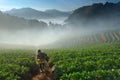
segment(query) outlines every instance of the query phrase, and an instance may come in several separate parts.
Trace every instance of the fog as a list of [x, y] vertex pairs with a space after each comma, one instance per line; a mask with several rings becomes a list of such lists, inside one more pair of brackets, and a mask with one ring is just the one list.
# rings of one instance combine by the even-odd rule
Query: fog
[[[35, 46], [39, 46], [48, 44], [53, 43], [58, 40], [62, 38], [71, 33], [71, 29], [69, 28], [70, 29], [63, 27], [65, 28], [61, 28], [61, 26], [49, 26], [48, 27], [47, 29], [39, 28], [40, 27], [33, 28], [36, 26], [33, 26], [29, 28], [30, 27], [26, 26], [28, 27], [24, 26], [21, 25], [20, 27], [19, 23], [17, 27], [17, 25], [13, 23], [13, 25], [16, 25], [13, 27], [10, 25], [12, 24], [8, 22], [10, 21], [8, 16], [7, 15], [8, 20], [7, 18], [5, 22], [5, 19], [4, 22], [5, 26], [0, 25], [0, 44], [9, 44], [13, 45], [11, 44], [15, 45], [13, 44], [18, 45], [24, 45]], [[45, 20], [41, 20], [44, 21], [49, 24], [49, 21], [55, 24], [61, 24], [63, 25], [64, 23], [64, 19], [65, 21], [66, 17], [64, 18], [51, 19], [47, 20], [49, 19]], [[2, 20], [2, 19], [0, 20], [1, 22]], [[13, 16], [12, 18], [14, 18]], [[23, 21], [25, 21], [24, 19]], [[23, 23], [22, 21], [21, 23]]]
[[32, 45], [36, 46], [48, 44], [53, 42], [61, 38], [62, 37], [66, 37], [64, 36], [70, 33], [70, 30], [66, 31], [67, 30], [57, 29], [52, 30], [54, 29], [47, 29], [43, 31], [41, 30], [33, 29], [35, 30], [29, 29], [25, 29], [23, 30], [12, 31], [10, 30], [0, 30], [0, 43], [11, 44], [16, 44], [20, 45], [18, 44], [23, 45]]
[[[90, 34], [88, 35], [95, 33], [95, 28], [94, 30], [92, 29], [79, 28], [75, 29], [76, 28], [65, 27], [67, 28], [62, 29], [64, 28], [60, 29], [61, 28], [52, 29], [54, 28], [50, 29], [51, 28], [41, 31], [43, 30], [38, 30], [36, 29], [32, 30], [32, 29], [12, 31], [10, 30], [1, 30], [0, 33], [0, 43], [11, 44], [26, 45], [36, 46], [40, 46], [50, 44], [56, 42], [56, 41], [61, 39], [61, 40], [65, 38], [68, 38], [74, 36], [84, 36]], [[97, 29], [96, 32], [98, 31]]]
[[[88, 25], [79, 24], [79, 26], [75, 26], [70, 24], [71, 25], [63, 25], [62, 23], [60, 25], [62, 26], [56, 25], [58, 26], [54, 26], [54, 27], [49, 25], [48, 28], [44, 29], [43, 30], [38, 28], [37, 30], [37, 28], [33, 29], [32, 28], [24, 29], [13, 30], [9, 29], [2, 29], [1, 27], [0, 32], [0, 44], [6, 44], [17, 45], [21, 45], [34, 46], [38, 48], [40, 45], [41, 47], [45, 45], [53, 44], [57, 43], [58, 40], [58, 43], [63, 40], [66, 41], [64, 40], [70, 39], [76, 37], [83, 38], [81, 37], [92, 35], [90, 34], [94, 34], [102, 31], [108, 30], [112, 30], [115, 29], [119, 28], [119, 24], [116, 24], [112, 23], [112, 21], [110, 22], [111, 24], [108, 24], [106, 23], [102, 20], [103, 21], [97, 21], [100, 23], [95, 24], [95, 22], [92, 23], [94, 24], [86, 24]], [[60, 21], [61, 23], [62, 21], [64, 19], [60, 20], [59, 18], [58, 20], [57, 20], [59, 24], [59, 19]], [[54, 20], [53, 23], [55, 23]], [[116, 26], [116, 28], [114, 27], [115, 26]], [[52, 20], [51, 21], [52, 23]], [[113, 25], [111, 25], [112, 24], [113, 24]]]
[[63, 40], [62, 39], [77, 35], [81, 35], [81, 36], [88, 32], [87, 30], [83, 30], [81, 27], [81, 29], [77, 29], [67, 26], [69, 27], [66, 27], [62, 28], [58, 26], [60, 28], [51, 28], [49, 25], [49, 28], [44, 30], [34, 29], [29, 29], [15, 30], [17, 31], [13, 30], [0, 30], [0, 43], [5, 44], [13, 44], [22, 45], [37, 46], [35, 47], [40, 46], [50, 44], [55, 42], [59, 40]]
[[51, 22], [57, 24], [55, 23], [59, 24], [63, 24], [62, 25], [66, 23], [64, 21], [69, 17], [58, 17], [56, 18], [44, 19], [39, 19], [39, 21], [43, 21], [47, 23], [48, 25], [50, 21]]

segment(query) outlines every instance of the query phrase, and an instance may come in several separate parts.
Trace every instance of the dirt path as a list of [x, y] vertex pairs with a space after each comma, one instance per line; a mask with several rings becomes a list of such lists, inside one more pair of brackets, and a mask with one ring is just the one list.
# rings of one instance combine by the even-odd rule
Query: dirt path
[[54, 74], [55, 66], [53, 65], [48, 67], [45, 72], [40, 73], [39, 68], [36, 64], [32, 64], [34, 65], [31, 65], [30, 70], [29, 72], [21, 76], [21, 80], [54, 80], [55, 75]]
[[49, 76], [45, 74], [47, 73], [41, 73], [37, 75], [32, 78], [32, 80], [53, 80], [53, 76]]
[[33, 76], [32, 80], [54, 80], [54, 74], [55, 66], [53, 65], [49, 65], [49, 67], [44, 71], [46, 72], [41, 72], [40, 74], [40, 71], [37, 75]]

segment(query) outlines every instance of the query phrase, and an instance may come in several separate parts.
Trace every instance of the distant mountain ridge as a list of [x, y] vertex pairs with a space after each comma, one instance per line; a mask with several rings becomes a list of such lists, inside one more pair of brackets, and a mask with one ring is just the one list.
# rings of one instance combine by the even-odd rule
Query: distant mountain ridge
[[0, 31], [1, 29], [10, 30], [15, 30], [28, 29], [40, 29], [41, 30], [47, 28], [48, 25], [44, 22], [33, 19], [34, 20], [28, 20], [23, 18], [15, 17], [17, 16], [12, 16], [8, 14], [1, 12], [0, 13]]
[[22, 8], [20, 9], [14, 9], [7, 11], [4, 12], [6, 13], [14, 16], [23, 17], [29, 19], [43, 19], [52, 18], [63, 17], [67, 17], [72, 13], [70, 12], [65, 12], [54, 9], [43, 11], [36, 10], [31, 8]]
[[116, 24], [120, 23], [120, 2], [116, 3], [112, 3], [106, 2], [105, 4], [101, 3], [96, 3], [92, 5], [88, 6], [84, 6], [77, 9], [73, 12], [66, 21], [67, 22], [70, 24], [78, 26], [80, 26], [80, 24], [83, 24], [84, 26], [84, 24], [89, 26], [91, 24], [95, 24], [96, 26], [99, 25], [104, 26], [106, 24], [110, 26], [119, 26]]
[[65, 12], [54, 9], [50, 9], [50, 10], [43, 11], [46, 13], [51, 15], [55, 17], [66, 17], [70, 15], [71, 13], [72, 15], [72, 11]]

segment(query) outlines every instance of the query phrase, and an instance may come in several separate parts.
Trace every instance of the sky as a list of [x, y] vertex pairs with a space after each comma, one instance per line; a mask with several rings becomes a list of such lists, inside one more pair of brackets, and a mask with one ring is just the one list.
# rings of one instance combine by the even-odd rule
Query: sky
[[92, 3], [99, 3], [100, 2], [105, 3], [106, 1], [111, 2], [116, 2], [120, 1], [120, 0], [0, 0], [0, 10], [3, 11], [9, 10], [13, 8], [19, 8], [26, 7], [30, 7], [35, 9], [45, 11], [43, 10], [52, 9], [56, 9], [64, 11], [70, 11], [78, 8], [82, 6], [94, 4]]

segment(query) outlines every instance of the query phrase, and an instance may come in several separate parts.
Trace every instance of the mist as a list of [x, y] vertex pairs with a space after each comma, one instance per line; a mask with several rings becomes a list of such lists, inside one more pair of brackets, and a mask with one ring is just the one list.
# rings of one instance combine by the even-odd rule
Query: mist
[[66, 31], [68, 30], [56, 29], [48, 29], [44, 30], [34, 29], [24, 29], [22, 30], [15, 30], [17, 31], [13, 30], [15, 31], [7, 30], [0, 30], [0, 43], [11, 44], [30, 45], [36, 46], [43, 45], [47, 44], [52, 43], [57, 40], [61, 38], [62, 37], [66, 37], [64, 36], [70, 33], [70, 30]]
[[78, 34], [79, 35], [83, 35], [84, 33], [84, 36], [86, 32], [82, 30], [84, 29], [78, 29], [80, 30], [71, 27], [67, 27], [61, 28], [62, 27], [53, 28], [49, 26], [49, 28], [43, 30], [35, 29], [30, 29], [14, 30], [0, 30], [0, 43], [7, 44], [12, 44], [23, 45], [36, 46], [40, 46], [50, 44], [56, 42], [56, 41], [64, 39], [64, 38], [74, 36]]
[[[43, 47], [44, 45], [44, 48], [51, 47], [53, 47], [50, 45], [54, 45], [55, 48], [58, 45], [62, 46], [72, 44], [77, 45], [84, 42], [86, 45], [86, 42], [90, 42], [90, 39], [93, 43], [94, 42], [94, 40], [90, 38], [93, 38], [93, 35], [98, 35], [94, 37], [98, 39], [96, 40], [95, 41], [102, 41], [103, 37], [102, 35], [106, 32], [114, 31], [118, 30], [116, 37], [119, 38], [120, 32], [119, 34], [120, 26], [120, 17], [119, 13], [120, 9], [120, 3], [107, 3], [103, 4], [101, 3], [97, 3], [99, 4], [95, 4], [88, 6], [82, 7], [75, 10], [71, 15], [67, 17], [63, 17], [40, 19], [27, 19], [19, 17], [9, 15], [5, 13], [0, 12], [0, 44], [5, 44], [24, 45], [39, 47]], [[106, 38], [106, 35], [103, 36]], [[111, 11], [111, 7], [112, 5], [112, 9]], [[114, 33], [113, 35], [115, 35]]]
[[[0, 29], [0, 43], [5, 44], [6, 44], [23, 45], [39, 47], [39, 46], [43, 47], [41, 46], [52, 44], [57, 45], [59, 45], [55, 43], [64, 42], [66, 40], [73, 38], [79, 37], [77, 38], [81, 39], [86, 36], [92, 35], [106, 30], [113, 30], [118, 29], [118, 27], [116, 28], [112, 25], [111, 24], [114, 24], [112, 21], [109, 21], [110, 24], [105, 23], [104, 24], [102, 23], [107, 21], [105, 20], [106, 21], [101, 20], [97, 21], [100, 22], [95, 24], [95, 23], [94, 19], [93, 21], [88, 27], [88, 23], [87, 25], [83, 24], [79, 24], [79, 26], [69, 24], [68, 26], [68, 24], [62, 25], [64, 24], [59, 24], [62, 26], [54, 26], [54, 27], [50, 25], [45, 29], [34, 28], [22, 29], [17, 30], [5, 29]], [[115, 23], [116, 26], [118, 26], [120, 25]], [[80, 42], [78, 43], [82, 43], [82, 41]], [[57, 24], [60, 22], [56, 23]], [[85, 39], [82, 40], [84, 41]], [[52, 23], [52, 20], [51, 21]]]
[[39, 19], [39, 21], [43, 21], [47, 23], [48, 25], [50, 21], [51, 22], [55, 24], [61, 24], [62, 25], [66, 23], [64, 21], [69, 17], [58, 17], [60, 18], [56, 18], [44, 19]]

